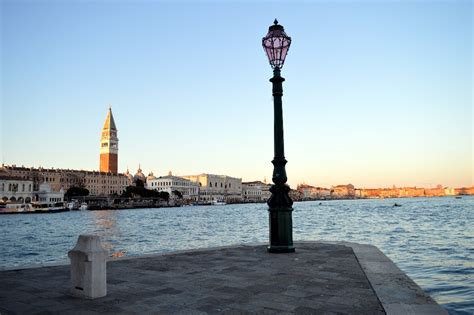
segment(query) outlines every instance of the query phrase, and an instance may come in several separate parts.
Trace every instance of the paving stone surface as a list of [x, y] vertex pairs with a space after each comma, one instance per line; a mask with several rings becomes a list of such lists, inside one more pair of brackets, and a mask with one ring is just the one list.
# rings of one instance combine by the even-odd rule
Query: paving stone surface
[[117, 314], [121, 313], [152, 314], [243, 314], [247, 313], [270, 314], [280, 313], [307, 314], [385, 314], [384, 309], [367, 278], [352, 248], [343, 245], [315, 243], [297, 244], [296, 254], [268, 254], [265, 246], [241, 246], [167, 254], [112, 261], [107, 262], [107, 296], [94, 300], [87, 300], [74, 297], [69, 294], [70, 274], [69, 266], [59, 266], [7, 271], [0, 272], [0, 314]]

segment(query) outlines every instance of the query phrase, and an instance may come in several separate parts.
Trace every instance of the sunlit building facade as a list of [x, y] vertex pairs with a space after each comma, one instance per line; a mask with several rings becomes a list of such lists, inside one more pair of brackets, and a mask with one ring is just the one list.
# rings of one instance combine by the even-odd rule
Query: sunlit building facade
[[198, 201], [199, 195], [199, 184], [197, 183], [181, 177], [170, 175], [166, 176], [147, 179], [146, 188], [154, 190], [161, 192], [167, 192], [171, 197], [174, 191], [179, 191], [182, 195], [183, 199], [191, 201]]
[[331, 196], [331, 190], [326, 188], [319, 187], [315, 187], [307, 184], [298, 184], [296, 190], [300, 192], [302, 195], [302, 200], [323, 199], [329, 199]]
[[355, 189], [353, 185], [351, 184], [347, 184], [349, 185], [342, 185], [332, 186], [331, 189], [331, 197], [334, 198], [355, 198]]
[[33, 187], [33, 181], [22, 177], [15, 177], [0, 173], [0, 202], [6, 203], [9, 202], [30, 202], [32, 197]]
[[38, 191], [43, 182], [47, 183], [53, 191], [59, 192], [62, 188], [65, 191], [72, 187], [82, 187], [88, 189], [91, 196], [106, 196], [116, 194], [120, 195], [128, 185], [128, 178], [123, 174], [119, 174], [107, 173], [96, 171], [72, 170], [68, 169], [54, 169], [26, 167], [23, 166], [19, 167], [15, 165], [9, 166], [1, 166], [6, 175], [15, 177], [28, 179], [32, 181], [33, 185], [32, 191]]
[[270, 198], [271, 194], [269, 190], [271, 185], [265, 183], [260, 181], [254, 181], [250, 182], [242, 182], [242, 200], [245, 202], [262, 202], [266, 201]]
[[199, 201], [204, 202], [222, 201], [229, 203], [242, 201], [242, 182], [241, 178], [237, 178], [225, 175], [203, 174], [198, 175], [193, 175], [181, 176], [184, 178], [199, 184]]

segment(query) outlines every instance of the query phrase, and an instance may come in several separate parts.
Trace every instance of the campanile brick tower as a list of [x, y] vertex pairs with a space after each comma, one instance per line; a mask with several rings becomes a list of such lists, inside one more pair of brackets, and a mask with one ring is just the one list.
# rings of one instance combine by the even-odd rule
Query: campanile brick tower
[[118, 144], [117, 131], [116, 127], [112, 113], [111, 107], [109, 107], [105, 122], [102, 131], [101, 139], [100, 158], [100, 172], [110, 172], [114, 174], [118, 174]]

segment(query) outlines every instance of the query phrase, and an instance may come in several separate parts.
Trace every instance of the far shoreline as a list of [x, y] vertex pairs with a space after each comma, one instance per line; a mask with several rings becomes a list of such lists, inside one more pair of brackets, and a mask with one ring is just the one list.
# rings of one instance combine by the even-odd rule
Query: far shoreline
[[[217, 205], [207, 204], [192, 204], [170, 205], [151, 205], [143, 206], [145, 205], [134, 206], [132, 205], [124, 207], [123, 204], [118, 207], [93, 207], [84, 211], [119, 211], [124, 210], [147, 209], [173, 208], [194, 207], [199, 207], [206, 206], [215, 207], [231, 205], [260, 204], [266, 204], [266, 200], [261, 202], [235, 202]], [[456, 195], [454, 196], [409, 196], [411, 197], [403, 196], [399, 197], [375, 198], [336, 198], [316, 199], [294, 200], [294, 202], [327, 202], [331, 201], [370, 200], [389, 200], [410, 199], [414, 198], [418, 199], [425, 198], [442, 198], [461, 199], [464, 197], [470, 197], [474, 195]], [[68, 212], [83, 212], [79, 210], [71, 210], [65, 209], [50, 211], [35, 211], [13, 212], [0, 212], [0, 215], [8, 215], [31, 214], [46, 214]], [[394, 206], [402, 206], [399, 204], [395, 203]]]

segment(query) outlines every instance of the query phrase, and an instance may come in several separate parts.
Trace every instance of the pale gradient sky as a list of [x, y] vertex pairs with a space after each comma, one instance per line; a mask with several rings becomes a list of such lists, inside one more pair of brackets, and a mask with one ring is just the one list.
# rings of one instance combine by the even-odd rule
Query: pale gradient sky
[[276, 16], [293, 40], [282, 74], [286, 79], [283, 99], [288, 182], [293, 187], [302, 182], [324, 186], [351, 183], [358, 187], [398, 186], [473, 185], [473, 166], [472, 53], [473, 5], [470, 1], [260, 1], [180, 1], [1, 1], [1, 161], [6, 164], [81, 169], [98, 169], [100, 131], [110, 103], [119, 131], [119, 171], [136, 170], [140, 162], [145, 173], [166, 174], [169, 170], [178, 175], [201, 173], [225, 174], [251, 180], [271, 178], [273, 151], [273, 107], [269, 79], [272, 73], [260, 43]]

